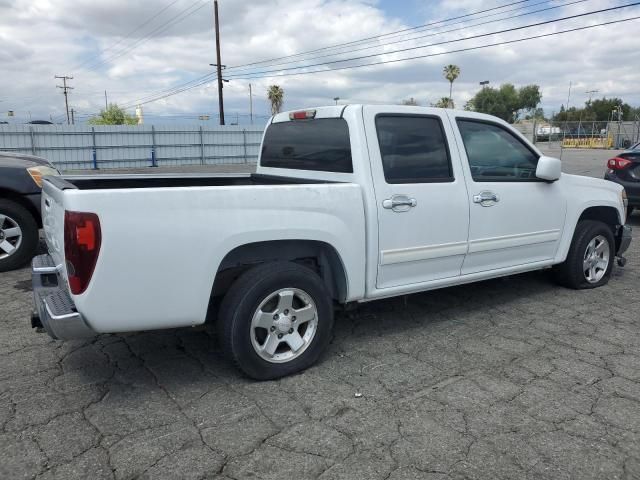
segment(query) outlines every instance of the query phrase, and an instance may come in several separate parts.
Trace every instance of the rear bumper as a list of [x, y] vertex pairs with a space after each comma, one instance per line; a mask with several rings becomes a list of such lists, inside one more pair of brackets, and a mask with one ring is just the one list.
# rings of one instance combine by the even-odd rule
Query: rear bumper
[[34, 310], [31, 321], [32, 326], [42, 326], [52, 338], [61, 340], [91, 337], [97, 335], [87, 324], [81, 315], [76, 309], [64, 282], [60, 281], [59, 273], [50, 255], [46, 254], [37, 256], [32, 260], [32, 280], [34, 300]]
[[616, 242], [617, 245], [616, 256], [620, 256], [625, 253], [628, 249], [630, 245], [632, 238], [632, 228], [627, 225], [622, 225], [618, 227]]

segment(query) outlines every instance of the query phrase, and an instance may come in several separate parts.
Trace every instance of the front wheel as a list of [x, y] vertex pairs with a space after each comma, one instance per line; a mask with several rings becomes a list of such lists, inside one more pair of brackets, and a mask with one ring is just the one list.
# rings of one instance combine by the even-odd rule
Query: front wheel
[[571, 245], [565, 262], [554, 267], [555, 278], [561, 285], [575, 289], [584, 289], [595, 288], [606, 284], [610, 277], [615, 256], [615, 240], [611, 228], [603, 222], [591, 220], [583, 220], [577, 225]]
[[218, 335], [225, 355], [250, 377], [260, 380], [274, 379], [306, 369], [316, 361], [329, 343], [333, 322], [332, 302], [320, 277], [312, 270], [291, 262], [274, 262], [257, 266], [246, 272], [232, 285], [223, 300], [217, 322]]

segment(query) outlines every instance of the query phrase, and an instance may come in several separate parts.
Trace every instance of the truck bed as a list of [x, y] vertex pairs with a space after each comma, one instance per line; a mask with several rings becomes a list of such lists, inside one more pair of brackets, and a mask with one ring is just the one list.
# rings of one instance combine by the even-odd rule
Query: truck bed
[[100, 220], [101, 245], [91, 282], [84, 293], [73, 296], [74, 305], [94, 332], [119, 332], [198, 325], [205, 321], [214, 279], [223, 259], [237, 248], [262, 242], [291, 240], [321, 242], [334, 247], [350, 272], [348, 292], [355, 297], [362, 297], [364, 265], [365, 223], [364, 206], [360, 186], [354, 183], [311, 180], [254, 174], [211, 175], [172, 174], [168, 175], [133, 175], [58, 177], [45, 177], [43, 192], [43, 214], [48, 249], [56, 266], [60, 264], [61, 284], [67, 281], [65, 254], [65, 212], [94, 212]]
[[206, 174], [198, 173], [196, 174], [121, 174], [64, 176], [63, 180], [52, 178], [52, 183], [63, 189], [73, 188], [81, 190], [137, 189], [152, 188], [227, 186], [274, 185], [336, 183], [334, 182], [257, 174]]

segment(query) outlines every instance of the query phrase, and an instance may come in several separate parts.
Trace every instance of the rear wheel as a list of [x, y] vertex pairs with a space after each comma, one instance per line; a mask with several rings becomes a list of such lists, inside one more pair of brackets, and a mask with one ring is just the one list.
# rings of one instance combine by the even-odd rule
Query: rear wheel
[[29, 211], [21, 205], [10, 200], [0, 199], [0, 272], [11, 270], [22, 266], [31, 260], [35, 254], [38, 246], [39, 238], [37, 223]]
[[274, 262], [255, 267], [245, 273], [234, 283], [225, 296], [220, 309], [217, 328], [222, 347], [226, 355], [245, 373], [252, 378], [262, 380], [278, 378], [306, 369], [316, 361], [329, 343], [333, 322], [332, 301], [325, 288], [322, 279], [312, 270], [291, 262]]
[[569, 288], [578, 289], [585, 289], [594, 288], [604, 285], [608, 282], [613, 266], [613, 261], [615, 257], [615, 240], [610, 227], [603, 222], [591, 220], [585, 220], [578, 223], [575, 231], [573, 240], [565, 262], [553, 268], [557, 282]]

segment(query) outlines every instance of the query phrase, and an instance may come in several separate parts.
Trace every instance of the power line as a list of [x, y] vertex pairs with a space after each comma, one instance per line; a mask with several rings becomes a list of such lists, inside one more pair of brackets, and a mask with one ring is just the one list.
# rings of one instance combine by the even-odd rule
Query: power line
[[[449, 40], [428, 44], [410, 47], [384, 52], [383, 55], [395, 54], [418, 49], [471, 40], [498, 34], [507, 33], [520, 30], [559, 22], [601, 13], [618, 10], [624, 8], [640, 5], [640, 1], [628, 4], [573, 15], [556, 19], [548, 20], [527, 25], [505, 29], [498, 31], [479, 34], [465, 38]], [[271, 70], [249, 73], [246, 75], [262, 75], [272, 73], [326, 65], [364, 59], [368, 58], [377, 57], [383, 54], [377, 53], [372, 54], [329, 61], [308, 65]], [[240, 74], [232, 74], [226, 77], [230, 79], [237, 78], [245, 78]]]
[[[366, 46], [359, 48], [353, 49], [348, 52], [341, 52], [317, 56], [300, 60], [292, 60], [285, 62], [266, 65], [272, 67], [313, 60], [330, 57], [344, 53], [349, 53], [383, 47], [395, 44], [418, 40], [419, 39], [441, 35], [470, 28], [508, 20], [556, 9], [584, 2], [591, 0], [576, 0], [571, 2], [563, 4], [536, 10], [519, 14], [460, 27], [448, 30], [440, 31], [400, 40], [372, 45]], [[517, 9], [509, 10], [479, 18], [485, 18], [493, 16], [500, 15], [516, 10], [520, 10], [528, 7], [518, 7]], [[549, 3], [548, 0], [544, 0], [535, 4], [530, 5], [531, 7], [543, 4]], [[248, 72], [237, 72], [231, 75], [245, 74]], [[248, 67], [236, 68], [242, 70]], [[388, 52], [383, 52], [377, 55], [385, 54]], [[305, 68], [303, 65], [298, 68]]]
[[518, 4], [526, 3], [531, 0], [522, 0], [491, 8], [473, 12], [467, 14], [431, 22], [417, 26], [403, 29], [369, 37], [367, 37], [357, 40], [327, 46], [316, 49], [285, 56], [273, 58], [261, 61], [238, 65], [229, 66], [229, 69], [262, 64], [269, 62], [295, 57], [326, 50], [361, 43], [368, 40], [377, 39], [399, 33], [420, 29], [425, 27], [439, 24], [454, 20], [472, 16], [479, 14], [504, 8]]
[[[209, 82], [216, 73], [212, 73], [172, 87], [161, 91], [146, 95], [134, 101], [126, 102], [123, 108], [127, 108], [139, 104], [141, 105], [179, 93], [189, 90], [189, 88], [183, 88], [186, 87], [191, 87], [195, 88]], [[563, 5], [565, 6], [570, 4], [583, 2], [588, 0], [579, 0]], [[537, 5], [541, 3], [547, 3], [547, 0], [543, 1], [533, 5]], [[498, 8], [503, 8], [513, 4], [508, 4], [501, 7], [495, 7]], [[515, 4], [522, 3], [524, 2], [515, 2]], [[507, 13], [503, 11], [499, 14]], [[480, 12], [484, 12], [487, 10], [483, 10]]]
[[135, 105], [143, 105], [157, 101], [192, 89], [206, 84], [210, 82], [213, 78], [209, 78], [202, 81], [196, 83], [192, 85], [179, 89], [175, 91], [171, 91], [158, 97], [138, 102], [133, 102], [128, 105], [123, 106], [122, 108], [128, 108]]
[[[302, 72], [292, 72], [269, 76], [272, 78], [277, 77], [301, 75], [346, 70], [365, 67], [402, 62], [412, 60], [421, 59], [450, 54], [471, 51], [480, 49], [517, 43], [534, 39], [542, 38], [589, 29], [597, 27], [616, 24], [640, 19], [640, 16], [636, 16], [627, 18], [579, 27], [527, 37], [477, 46], [464, 48], [453, 50], [398, 59], [375, 62], [359, 65], [355, 65], [321, 70]], [[249, 76], [245, 77], [238, 77], [235, 79], [245, 79], [262, 78], [254, 76]]]
[[[284, 73], [277, 75], [272, 75], [271, 77], [291, 76], [312, 74], [346, 70], [386, 64], [396, 63], [445, 55], [449, 54], [465, 52], [517, 43], [535, 39], [543, 38], [590, 29], [598, 27], [616, 24], [640, 19], [640, 15], [628, 18], [610, 21], [543, 34], [516, 39], [503, 41], [487, 44], [453, 50], [398, 59], [374, 62], [358, 65], [354, 65], [313, 71]], [[153, 99], [148, 100], [144, 103], [150, 103], [179, 94], [208, 82], [206, 81], [176, 91], [168, 93]], [[247, 77], [237, 78], [244, 79], [258, 78], [260, 77]]]
[[[110, 50], [111, 50], [117, 46], [147, 25], [156, 18], [180, 0], [175, 0], [168, 4], [144, 22], [136, 27], [115, 43], [104, 49], [103, 48], [102, 54]], [[98, 56], [93, 57], [85, 60], [73, 68], [77, 69], [83, 66], [83, 65], [93, 63]]]
[[124, 105], [134, 106], [132, 105], [142, 104], [146, 99], [161, 95], [183, 87], [188, 86], [195, 83], [199, 81], [206, 80], [205, 83], [214, 78], [216, 74], [215, 72], [209, 73], [196, 78], [174, 86], [152, 93], [143, 96], [136, 100], [128, 101]]
[[182, 10], [177, 16], [155, 28], [143, 37], [137, 40], [129, 46], [111, 55], [106, 58], [93, 63], [88, 66], [87, 70], [94, 70], [101, 65], [105, 64], [115, 59], [120, 58], [159, 34], [174, 26], [208, 5], [208, 2], [204, 1], [201, 5], [194, 9], [192, 9], [202, 2], [202, 0], [197, 0], [188, 7]]

